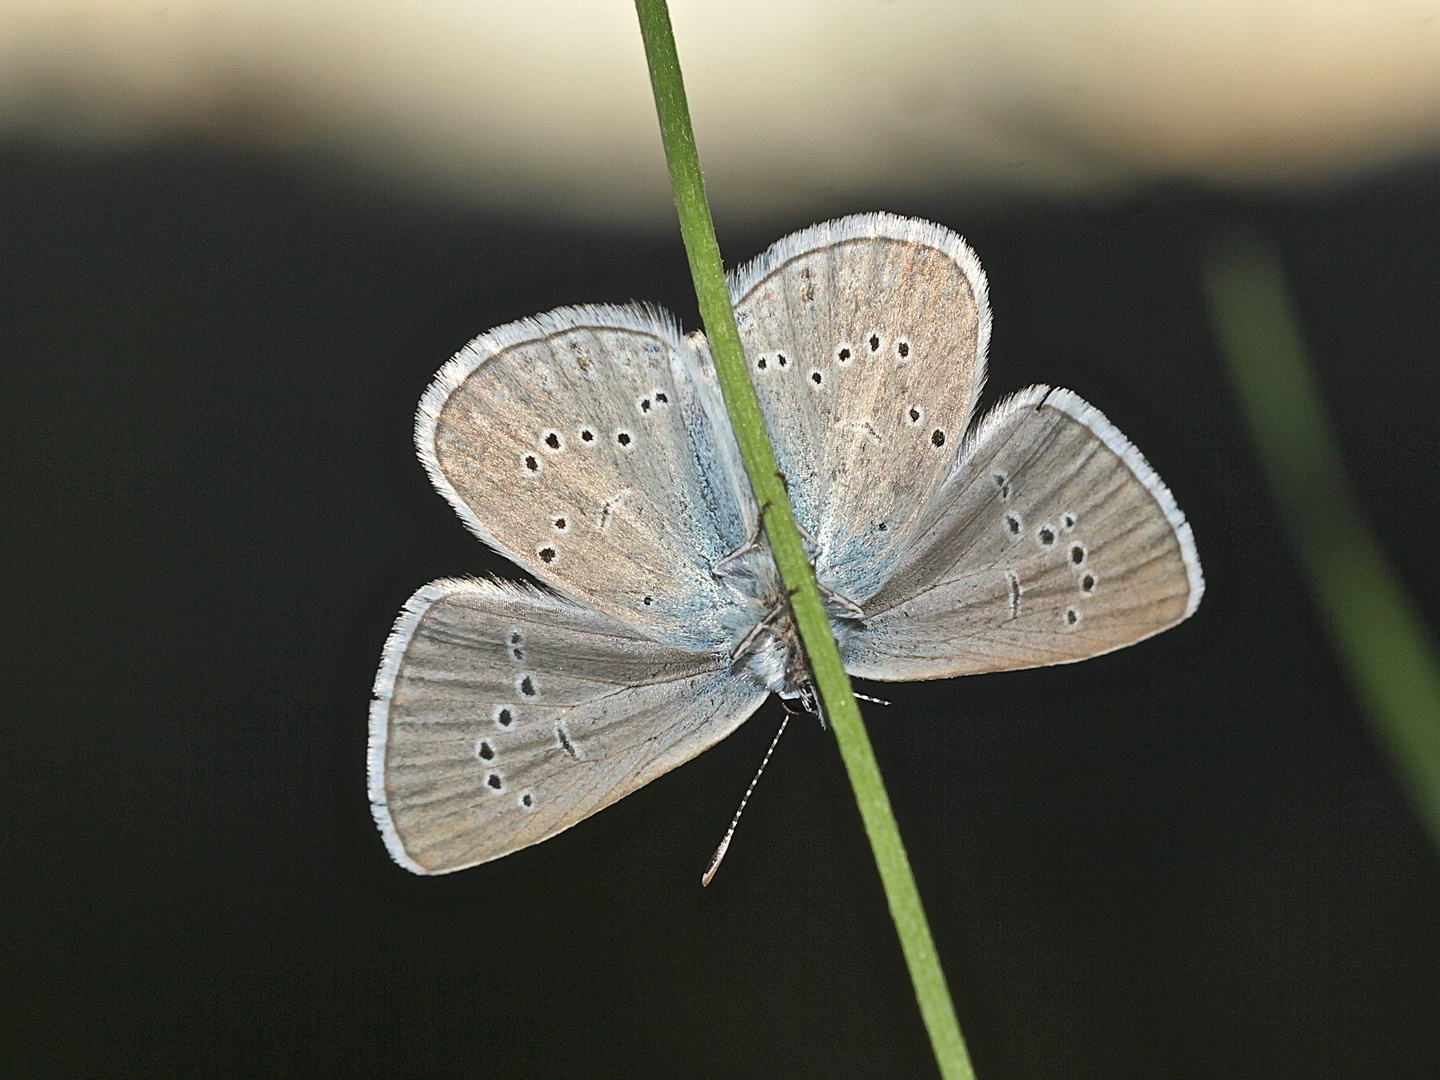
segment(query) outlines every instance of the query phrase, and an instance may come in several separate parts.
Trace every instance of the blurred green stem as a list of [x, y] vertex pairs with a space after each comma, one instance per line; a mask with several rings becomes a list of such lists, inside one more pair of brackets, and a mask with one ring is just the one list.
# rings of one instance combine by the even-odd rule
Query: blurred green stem
[[832, 724], [872, 848], [936, 1059], [945, 1080], [971, 1080], [973, 1073], [896, 821], [781, 477], [745, 362], [704, 187], [666, 0], [635, 0], [683, 237], [701, 312], [721, 388], [775, 560], [791, 599], [791, 608], [826, 715]]
[[1354, 688], [1401, 777], [1415, 809], [1436, 844], [1440, 847], [1440, 666], [1431, 634], [1363, 519], [1352, 494], [1298, 326], [1289, 305], [1283, 272], [1272, 250], [1256, 239], [1232, 237], [1217, 250], [1207, 268], [1206, 283], [1215, 325], [1228, 361], [1233, 387], [1329, 631]]

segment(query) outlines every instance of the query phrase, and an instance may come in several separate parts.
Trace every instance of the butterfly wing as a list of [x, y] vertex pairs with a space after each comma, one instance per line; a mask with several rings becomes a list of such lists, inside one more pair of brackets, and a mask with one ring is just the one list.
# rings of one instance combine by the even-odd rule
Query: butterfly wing
[[726, 653], [696, 653], [654, 643], [626, 623], [532, 588], [472, 580], [442, 580], [423, 587], [407, 603], [386, 646], [370, 714], [369, 793], [374, 815], [395, 861], [418, 874], [446, 873], [496, 858], [551, 837], [698, 754], [736, 729], [768, 695], [744, 673], [732, 674]]
[[880, 680], [915, 680], [1077, 661], [1131, 644], [1177, 624], [1194, 612], [1205, 588], [1190, 528], [1164, 485], [1134, 447], [1098, 411], [1068, 391], [1034, 387], [1002, 403], [980, 423], [956, 470], [920, 515], [891, 577], [865, 604], [865, 624], [847, 640], [845, 663], [853, 675]]
[[783, 239], [732, 277], [731, 292], [750, 370], [799, 522], [819, 544], [816, 567], [822, 583], [862, 605], [884, 582], [915, 526], [915, 516], [954, 465], [983, 378], [990, 325], [986, 283], [977, 259], [959, 236], [933, 223], [868, 213], [819, 225]]
[[698, 345], [682, 339], [671, 317], [648, 307], [568, 307], [498, 328], [476, 339], [443, 368], [423, 398], [416, 427], [416, 445], [435, 485], [476, 535], [549, 585], [671, 645], [702, 650], [718, 647], [733, 634], [735, 599], [711, 571], [719, 561], [746, 541], [755, 512], [748, 486], [738, 482], [738, 451]]

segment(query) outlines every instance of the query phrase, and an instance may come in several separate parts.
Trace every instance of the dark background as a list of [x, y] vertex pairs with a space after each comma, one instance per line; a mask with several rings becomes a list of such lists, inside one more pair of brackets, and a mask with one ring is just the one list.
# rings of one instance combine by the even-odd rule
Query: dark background
[[[564, 303], [653, 299], [698, 325], [677, 232], [633, 234], [406, 204], [285, 161], [187, 145], [129, 153], [72, 153], [12, 142], [0, 148], [0, 403], [4, 461], [4, 866], [0, 932], [4, 1069], [17, 1077], [933, 1076], [933, 1064], [834, 740], [811, 721], [791, 725], [714, 887], [697, 881], [776, 725], [773, 703], [729, 741], [555, 841], [443, 880], [412, 877], [387, 858], [364, 798], [366, 708], [377, 655], [398, 607], [419, 584], [441, 575], [512, 571], [470, 538], [427, 482], [409, 444], [413, 408], [434, 370], [487, 327]], [[1201, 253], [1227, 221], [1255, 226], [1280, 246], [1362, 506], [1433, 627], [1440, 609], [1440, 364], [1440, 162], [1315, 193], [1240, 197], [1166, 187], [1096, 203], [891, 205], [966, 233], [989, 270], [996, 323], [988, 398], [1042, 380], [1075, 388], [1144, 450], [1192, 520], [1210, 591], [1193, 620], [1143, 645], [1073, 667], [875, 689], [895, 702], [866, 712], [981, 1080], [1065, 1077], [1427, 1077], [1440, 1069], [1440, 861], [1409, 812], [1330, 653], [1228, 394], [1198, 285]], [[802, 219], [760, 231], [720, 230], [731, 263], [753, 255]]]

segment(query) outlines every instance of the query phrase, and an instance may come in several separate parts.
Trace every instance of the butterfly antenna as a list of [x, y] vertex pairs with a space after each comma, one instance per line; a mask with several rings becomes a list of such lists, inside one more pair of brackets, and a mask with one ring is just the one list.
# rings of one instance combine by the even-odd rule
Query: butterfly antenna
[[743, 811], [771, 757], [788, 723], [791, 714], [786, 710], [779, 728], [764, 756], [758, 769], [739, 805], [730, 825], [702, 877], [702, 887], [708, 886], [713, 879], [728, 849]]
[[858, 699], [882, 705], [889, 706], [894, 703], [888, 700], [859, 693], [860, 692], [853, 692], [853, 696]]

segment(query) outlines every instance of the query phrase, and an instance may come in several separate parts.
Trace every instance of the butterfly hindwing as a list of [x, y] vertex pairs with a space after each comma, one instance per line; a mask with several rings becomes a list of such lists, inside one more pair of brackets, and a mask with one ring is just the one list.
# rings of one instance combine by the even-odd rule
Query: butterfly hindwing
[[1001, 404], [981, 422], [958, 467], [921, 516], [910, 543], [884, 587], [866, 602], [864, 625], [848, 640], [845, 656], [851, 674], [881, 680], [915, 680], [1070, 662], [1132, 644], [1178, 623], [1195, 610], [1204, 588], [1191, 531], [1167, 489], [1132, 445], [1094, 408], [1069, 391], [1034, 387]]
[[692, 652], [655, 643], [621, 621], [532, 588], [474, 580], [440, 580], [424, 587], [407, 603], [386, 646], [371, 708], [369, 790], [375, 818], [396, 861], [417, 873], [445, 873], [499, 857], [555, 835], [703, 751], [733, 731], [763, 702], [768, 692], [732, 668], [727, 654]]

